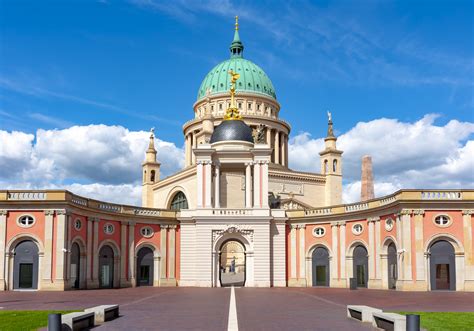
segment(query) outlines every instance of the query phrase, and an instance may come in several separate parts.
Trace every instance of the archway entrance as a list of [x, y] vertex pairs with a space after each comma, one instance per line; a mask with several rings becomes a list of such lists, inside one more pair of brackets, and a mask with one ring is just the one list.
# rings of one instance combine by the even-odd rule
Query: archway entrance
[[38, 289], [38, 247], [34, 242], [30, 240], [26, 240], [19, 243], [15, 248], [13, 278], [13, 289]]
[[99, 288], [112, 288], [114, 281], [114, 254], [113, 250], [110, 246], [106, 245], [100, 249], [99, 254]]
[[154, 261], [153, 250], [148, 247], [143, 247], [138, 251], [137, 258], [137, 271], [136, 273], [137, 277], [137, 281], [136, 286], [152, 286], [154, 277]]
[[397, 273], [397, 250], [395, 245], [392, 241], [392, 243], [390, 243], [387, 249], [388, 274], [388, 288], [391, 289], [396, 289]]
[[367, 287], [368, 279], [368, 254], [366, 248], [360, 245], [358, 245], [353, 252], [353, 276], [357, 281], [357, 287]]
[[454, 247], [448, 242], [444, 240], [440, 240], [431, 245], [430, 250], [430, 282], [432, 290], [456, 290], [455, 258]]
[[246, 264], [245, 247], [240, 241], [234, 240], [228, 240], [222, 244], [220, 251], [219, 262], [219, 277], [221, 286], [244, 286], [246, 278]]
[[312, 254], [312, 286], [329, 286], [329, 277], [330, 273], [329, 266], [329, 253], [327, 249], [322, 247], [317, 247]]
[[73, 243], [71, 249], [71, 271], [70, 269], [71, 275], [70, 273], [72, 288], [79, 289], [80, 287], [81, 270], [80, 269], [80, 258], [81, 260], [80, 253], [80, 248], [78, 244], [77, 243]]

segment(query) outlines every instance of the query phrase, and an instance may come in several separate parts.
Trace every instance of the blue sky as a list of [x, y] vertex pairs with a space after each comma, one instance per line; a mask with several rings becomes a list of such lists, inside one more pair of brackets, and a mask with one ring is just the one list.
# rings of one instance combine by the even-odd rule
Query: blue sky
[[[337, 133], [344, 134], [356, 129], [359, 122], [370, 123], [385, 118], [416, 127], [416, 123], [428, 123], [429, 127], [446, 129], [451, 120], [468, 125], [469, 129], [454, 140], [452, 148], [463, 148], [472, 138], [471, 126], [474, 119], [474, 10], [472, 1], [297, 1], [293, 2], [259, 1], [162, 1], [146, 0], [124, 1], [3, 1], [0, 5], [0, 129], [10, 134], [15, 131], [33, 135], [33, 145], [38, 137], [38, 130], [65, 130], [73, 126], [103, 125], [124, 127], [132, 132], [145, 131], [154, 126], [161, 140], [181, 148], [183, 144], [181, 124], [193, 117], [192, 106], [202, 79], [214, 65], [228, 58], [228, 48], [233, 35], [233, 15], [240, 15], [240, 35], [245, 46], [244, 56], [261, 66], [273, 81], [282, 110], [280, 116], [292, 124], [293, 145], [305, 138], [307, 142], [316, 141], [325, 134], [326, 110], [332, 111]], [[60, 183], [101, 183], [100, 178], [64, 175]], [[6, 183], [26, 181], [27, 176], [7, 178]], [[297, 168], [314, 169], [304, 164], [297, 164]], [[443, 158], [452, 157], [447, 150]]]

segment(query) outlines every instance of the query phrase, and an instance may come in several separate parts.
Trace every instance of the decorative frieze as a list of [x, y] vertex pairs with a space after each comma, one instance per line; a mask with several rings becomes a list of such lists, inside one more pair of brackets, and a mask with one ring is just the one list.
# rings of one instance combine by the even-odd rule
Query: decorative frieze
[[416, 215], [423, 215], [425, 214], [425, 210], [423, 209], [415, 209], [414, 211], [413, 209], [413, 214]]
[[273, 192], [277, 194], [287, 194], [300, 195], [304, 195], [304, 186], [303, 184], [295, 183], [285, 183], [269, 181], [269, 191]]
[[474, 214], [474, 210], [470, 209], [466, 210], [462, 210], [462, 215], [472, 215]]
[[8, 192], [8, 200], [46, 200], [47, 196], [46, 192]]
[[161, 216], [161, 210], [145, 209], [134, 209], [134, 214], [138, 216]]
[[236, 233], [238, 233], [245, 237], [251, 242], [253, 242], [254, 236], [254, 230], [240, 226], [241, 225], [230, 225], [224, 229], [217, 230], [213, 230], [212, 232], [212, 236], [213, 242], [215, 242], [217, 238], [227, 233], [231, 234]]

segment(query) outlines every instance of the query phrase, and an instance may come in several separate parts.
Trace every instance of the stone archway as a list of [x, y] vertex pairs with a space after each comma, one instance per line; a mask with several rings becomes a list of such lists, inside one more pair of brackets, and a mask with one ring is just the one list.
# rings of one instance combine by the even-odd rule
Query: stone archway
[[221, 285], [220, 277], [221, 269], [221, 250], [226, 242], [236, 242], [240, 244], [243, 249], [245, 255], [244, 266], [242, 266], [245, 272], [245, 282], [244, 286], [249, 287], [254, 286], [254, 266], [253, 243], [253, 230], [243, 229], [235, 225], [231, 225], [222, 230], [213, 230], [212, 233], [213, 238], [212, 263], [212, 281], [211, 283], [213, 287], [220, 287]]
[[357, 279], [357, 287], [362, 287], [366, 288], [368, 285], [368, 253], [365, 247], [361, 245], [357, 245], [354, 249], [353, 254], [353, 273], [352, 277]]
[[81, 269], [81, 251], [78, 243], [74, 242], [71, 246], [71, 261], [70, 280], [71, 288], [79, 289], [80, 287]]
[[115, 255], [113, 249], [108, 245], [103, 245], [99, 251], [99, 288], [113, 288], [115, 279], [114, 274], [115, 270], [114, 269], [114, 263]]
[[430, 285], [432, 290], [456, 290], [456, 268], [454, 247], [446, 240], [437, 240], [430, 247]]
[[246, 278], [246, 257], [245, 246], [238, 240], [234, 239], [230, 239], [221, 244], [219, 259], [219, 279], [222, 287], [229, 286], [244, 286]]
[[136, 273], [136, 286], [153, 286], [155, 277], [154, 272], [154, 253], [152, 249], [146, 246], [144, 246], [138, 250], [137, 254]]
[[311, 266], [312, 274], [312, 286], [330, 286], [330, 254], [328, 249], [322, 246], [318, 246], [313, 250], [311, 258], [312, 262], [312, 268]]
[[13, 289], [38, 289], [39, 252], [39, 249], [35, 242], [31, 240], [24, 240], [17, 244], [14, 249], [13, 276]]

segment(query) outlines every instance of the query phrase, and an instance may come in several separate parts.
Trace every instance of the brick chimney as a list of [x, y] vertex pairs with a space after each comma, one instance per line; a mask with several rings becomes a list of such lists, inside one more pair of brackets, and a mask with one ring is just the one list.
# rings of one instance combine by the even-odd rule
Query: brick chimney
[[370, 200], [374, 198], [374, 184], [372, 168], [372, 159], [370, 155], [365, 155], [362, 159], [362, 164], [361, 187], [361, 202], [365, 201]]

